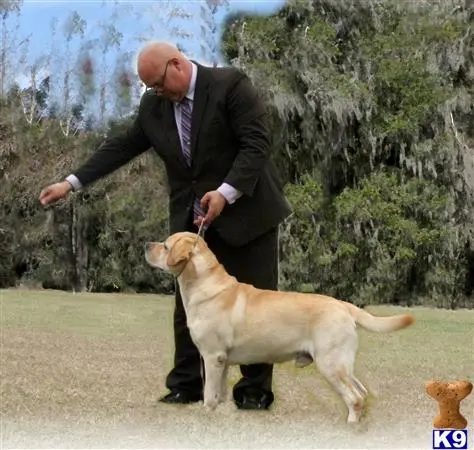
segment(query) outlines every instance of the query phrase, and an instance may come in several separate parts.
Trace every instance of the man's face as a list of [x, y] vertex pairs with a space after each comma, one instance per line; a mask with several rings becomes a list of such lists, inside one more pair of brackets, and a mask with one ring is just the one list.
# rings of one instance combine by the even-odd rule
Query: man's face
[[173, 101], [179, 101], [186, 95], [188, 88], [188, 84], [183, 70], [183, 66], [177, 58], [171, 58], [162, 63], [151, 65], [143, 65], [139, 72], [140, 77], [145, 84], [147, 89], [155, 91], [157, 95], [161, 95]]

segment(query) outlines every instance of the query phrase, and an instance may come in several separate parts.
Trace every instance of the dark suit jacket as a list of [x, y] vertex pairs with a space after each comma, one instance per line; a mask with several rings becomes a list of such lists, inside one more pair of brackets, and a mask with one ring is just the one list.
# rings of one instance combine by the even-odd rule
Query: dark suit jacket
[[212, 224], [221, 237], [230, 245], [240, 246], [278, 225], [290, 212], [290, 208], [282, 193], [275, 166], [269, 158], [270, 144], [270, 132], [267, 124], [265, 108], [249, 78], [235, 68], [209, 68], [198, 65], [192, 117], [191, 146], [192, 166], [188, 166], [183, 158], [172, 102], [151, 92], [145, 93], [141, 100], [137, 117], [132, 126], [120, 136], [108, 138], [74, 174], [84, 186], [115, 170], [151, 147], [162, 158], [167, 172], [170, 191], [170, 233], [186, 230], [194, 196], [201, 197], [208, 191], [217, 189], [224, 181], [244, 193], [233, 205], [226, 205], [222, 213]]

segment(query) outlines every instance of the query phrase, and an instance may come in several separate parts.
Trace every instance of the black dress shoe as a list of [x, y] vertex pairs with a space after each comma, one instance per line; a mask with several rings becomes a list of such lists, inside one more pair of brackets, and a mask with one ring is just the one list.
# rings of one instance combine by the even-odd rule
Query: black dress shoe
[[184, 404], [195, 403], [203, 399], [202, 394], [197, 394], [184, 391], [173, 391], [158, 400], [160, 402], [170, 404]]
[[268, 410], [273, 400], [270, 395], [266, 393], [263, 393], [258, 396], [254, 395], [244, 394], [239, 398], [235, 399], [235, 403], [238, 409], [249, 410]]

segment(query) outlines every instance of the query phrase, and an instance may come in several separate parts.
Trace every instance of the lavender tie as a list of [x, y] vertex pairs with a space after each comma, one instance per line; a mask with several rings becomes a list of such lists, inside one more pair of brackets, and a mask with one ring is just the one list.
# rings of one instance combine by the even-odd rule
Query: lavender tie
[[[181, 123], [182, 145], [182, 151], [185, 159], [189, 167], [191, 164], [191, 128], [192, 106], [192, 101], [185, 97], [180, 103], [181, 107]], [[206, 215], [200, 205], [200, 200], [196, 197], [194, 201], [193, 207], [194, 211], [194, 220], [199, 216], [203, 217]], [[204, 224], [203, 228], [204, 230], [208, 227]]]

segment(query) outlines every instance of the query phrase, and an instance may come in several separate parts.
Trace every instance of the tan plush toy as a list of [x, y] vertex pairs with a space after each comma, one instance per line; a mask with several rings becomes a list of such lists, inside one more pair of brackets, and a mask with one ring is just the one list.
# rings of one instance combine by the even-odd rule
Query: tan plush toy
[[461, 381], [447, 382], [433, 380], [425, 383], [426, 392], [439, 403], [439, 408], [440, 414], [434, 419], [433, 424], [434, 428], [463, 429], [467, 426], [467, 421], [460, 412], [460, 402], [469, 395], [472, 390], [473, 386], [471, 382], [466, 380]]

